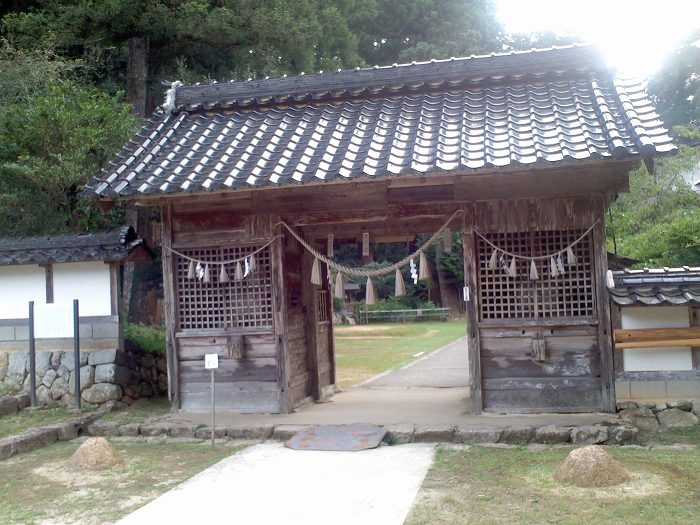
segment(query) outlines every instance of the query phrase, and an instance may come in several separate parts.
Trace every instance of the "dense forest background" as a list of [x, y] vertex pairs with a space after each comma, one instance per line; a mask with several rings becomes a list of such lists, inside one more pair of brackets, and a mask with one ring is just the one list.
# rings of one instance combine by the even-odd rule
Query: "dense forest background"
[[[539, 47], [575, 42], [576, 36], [547, 34], [507, 35], [497, 20], [495, 6], [488, 0], [9, 0], [0, 6], [0, 237], [87, 231], [114, 227], [126, 220], [121, 206], [103, 215], [92, 200], [78, 198], [83, 186], [112, 157], [162, 100], [169, 81], [202, 82], [252, 78]], [[700, 30], [684, 42], [648, 85], [664, 121], [673, 129], [679, 145], [678, 155], [657, 160], [653, 175], [642, 168], [631, 174], [630, 193], [621, 195], [609, 206], [608, 233], [610, 250], [635, 260], [637, 265], [700, 265], [700, 196], [689, 185], [700, 177]], [[457, 245], [451, 254], [431, 254], [446, 282], [461, 282], [460, 239], [454, 238]], [[374, 255], [378, 265], [401, 254], [401, 248], [378, 247]], [[413, 296], [425, 297], [430, 292], [419, 288]], [[346, 253], [349, 260], [357, 255], [351, 247]]]

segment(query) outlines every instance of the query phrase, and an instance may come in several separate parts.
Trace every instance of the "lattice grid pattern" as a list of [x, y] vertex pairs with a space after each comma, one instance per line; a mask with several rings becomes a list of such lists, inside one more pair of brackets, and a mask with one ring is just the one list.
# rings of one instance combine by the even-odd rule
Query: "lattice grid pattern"
[[[572, 317], [593, 317], [595, 313], [595, 295], [590, 234], [573, 248], [578, 263], [571, 266], [567, 265], [565, 254], [562, 255], [566, 274], [555, 277], [550, 276], [549, 259], [535, 261], [540, 280], [529, 280], [530, 261], [517, 259], [517, 275], [514, 279], [508, 276], [502, 266], [510, 263], [510, 258], [503, 255], [496, 270], [489, 269], [488, 264], [493, 250], [483, 239], [477, 238], [480, 297], [480, 316], [481, 320], [496, 319], [526, 319]], [[509, 252], [529, 256], [540, 256], [563, 249], [578, 238], [584, 231], [550, 231], [491, 234], [487, 236], [495, 245]]]
[[327, 290], [317, 290], [317, 300], [316, 304], [317, 308], [317, 322], [321, 323], [329, 321], [328, 316], [327, 302], [328, 292]]
[[[189, 263], [188, 259], [177, 256], [176, 261], [176, 275], [178, 298], [178, 316], [179, 330], [212, 329], [221, 329], [245, 327], [260, 327], [269, 328], [273, 327], [272, 280], [270, 249], [269, 247], [255, 254], [256, 269], [239, 282], [235, 280], [235, 265], [228, 265], [226, 269], [230, 282], [219, 282], [220, 265], [210, 265], [210, 283], [205, 283], [199, 278], [191, 279], [187, 278]], [[183, 254], [204, 262], [236, 259], [248, 255], [260, 246], [236, 246], [234, 247], [216, 247], [200, 249], [181, 250]]]

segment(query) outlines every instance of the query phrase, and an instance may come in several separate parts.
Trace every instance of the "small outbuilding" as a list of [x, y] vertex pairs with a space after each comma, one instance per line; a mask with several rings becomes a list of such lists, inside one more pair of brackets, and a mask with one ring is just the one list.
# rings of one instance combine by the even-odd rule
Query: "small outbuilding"
[[617, 401], [659, 402], [700, 399], [700, 267], [652, 269], [608, 271], [607, 285], [610, 297], [614, 339], [614, 359]]
[[[88, 351], [123, 347], [119, 302], [121, 295], [123, 263], [150, 258], [142, 240], [138, 238], [133, 228], [125, 226], [113, 231], [100, 233], [0, 239], [0, 351], [27, 351], [28, 339], [28, 301], [39, 303], [68, 303], [75, 299], [79, 299], [81, 349]], [[37, 349], [72, 350], [72, 340], [37, 339]]]

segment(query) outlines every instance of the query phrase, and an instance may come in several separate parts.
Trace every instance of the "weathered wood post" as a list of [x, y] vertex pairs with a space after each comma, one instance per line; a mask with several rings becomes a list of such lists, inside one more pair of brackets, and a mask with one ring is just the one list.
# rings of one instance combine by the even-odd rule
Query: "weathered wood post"
[[30, 377], [30, 403], [32, 407], [36, 407], [37, 403], [36, 394], [36, 374], [35, 351], [34, 315], [34, 301], [29, 301], [29, 361], [30, 371], [29, 369]]
[[79, 323], [79, 299], [73, 299], [73, 320], [74, 358], [74, 368], [75, 402], [77, 410], [81, 408], [81, 400], [80, 363], [80, 346]]

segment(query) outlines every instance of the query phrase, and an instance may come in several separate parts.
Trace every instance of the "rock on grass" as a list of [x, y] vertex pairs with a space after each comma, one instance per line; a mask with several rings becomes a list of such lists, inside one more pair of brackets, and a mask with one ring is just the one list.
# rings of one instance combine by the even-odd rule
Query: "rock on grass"
[[591, 445], [574, 450], [568, 455], [564, 463], [554, 474], [555, 480], [580, 487], [601, 487], [618, 485], [627, 481], [631, 478], [623, 467], [618, 463], [602, 448], [596, 445]]
[[87, 439], [75, 452], [69, 461], [69, 465], [75, 469], [103, 470], [124, 462], [123, 457], [111, 446], [107, 440], [102, 437], [93, 437]]

